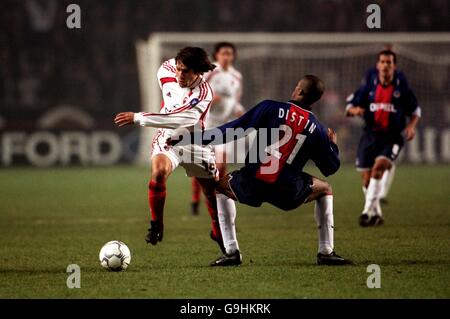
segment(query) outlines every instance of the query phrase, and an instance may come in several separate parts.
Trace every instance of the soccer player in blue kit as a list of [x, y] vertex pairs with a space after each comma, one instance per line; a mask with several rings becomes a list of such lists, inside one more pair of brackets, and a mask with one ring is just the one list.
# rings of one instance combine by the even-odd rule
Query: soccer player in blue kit
[[[222, 144], [247, 135], [251, 129], [257, 130], [259, 142], [256, 148], [251, 148], [247, 155], [244, 167], [228, 174], [219, 181], [216, 187], [217, 196], [223, 198], [218, 206], [219, 220], [226, 250], [225, 254], [213, 262], [210, 266], [228, 266], [241, 264], [242, 260], [236, 235], [235, 224], [236, 211], [231, 204], [235, 200], [253, 207], [259, 207], [263, 202], [267, 202], [283, 210], [292, 210], [305, 203], [315, 201], [315, 218], [318, 226], [319, 244], [317, 259], [317, 264], [340, 265], [352, 263], [334, 252], [333, 192], [331, 187], [327, 182], [301, 171], [308, 160], [312, 160], [325, 177], [333, 174], [339, 169], [340, 163], [335, 131], [324, 127], [311, 111], [312, 105], [321, 98], [324, 90], [324, 83], [315, 75], [306, 75], [297, 84], [288, 103], [266, 100], [261, 102], [239, 118], [221, 126], [201, 132], [193, 132], [189, 136], [173, 137], [167, 141], [169, 145], [193, 143], [207, 145]], [[261, 138], [267, 147], [260, 150]], [[255, 160], [254, 151], [262, 153]]]
[[421, 109], [414, 94], [410, 88], [403, 74], [396, 70], [396, 54], [390, 50], [384, 50], [378, 53], [377, 71], [368, 72], [360, 88], [347, 99], [346, 116], [359, 116], [363, 117], [365, 124], [364, 132], [359, 143], [356, 162], [357, 170], [361, 172], [363, 187], [365, 191], [365, 203], [362, 213], [359, 218], [359, 222], [362, 227], [382, 225], [384, 221], [380, 204], [380, 200], [383, 195], [383, 175], [391, 169], [404, 143], [404, 137], [409, 141], [414, 138], [417, 124], [421, 115]]

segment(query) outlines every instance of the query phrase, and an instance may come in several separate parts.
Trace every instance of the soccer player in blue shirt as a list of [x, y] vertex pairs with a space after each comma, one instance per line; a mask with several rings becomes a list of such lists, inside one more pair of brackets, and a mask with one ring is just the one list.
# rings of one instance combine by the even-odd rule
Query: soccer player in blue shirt
[[347, 116], [361, 116], [366, 124], [358, 147], [356, 165], [361, 174], [365, 193], [365, 205], [359, 220], [360, 226], [369, 226], [380, 225], [384, 223], [380, 203], [383, 191], [383, 183], [382, 178], [385, 172], [391, 169], [404, 143], [404, 137], [409, 141], [414, 138], [417, 124], [421, 115], [421, 109], [414, 94], [410, 88], [403, 74], [396, 70], [396, 54], [390, 50], [384, 50], [378, 53], [378, 61], [375, 70], [368, 72], [362, 84], [355, 93], [351, 94], [347, 100], [346, 112]]
[[[333, 227], [333, 197], [332, 188], [327, 182], [302, 171], [307, 161], [312, 160], [325, 177], [333, 174], [339, 169], [340, 163], [335, 131], [323, 126], [311, 111], [312, 105], [321, 98], [324, 90], [324, 83], [315, 75], [306, 75], [299, 81], [288, 102], [281, 102], [266, 100], [261, 102], [239, 118], [221, 126], [202, 132], [196, 132], [178, 138], [174, 136], [168, 140], [168, 145], [191, 143], [210, 145], [222, 144], [245, 136], [253, 129], [258, 131], [258, 146], [250, 148], [245, 161], [245, 166], [228, 174], [219, 181], [216, 188], [217, 196], [223, 199], [218, 207], [219, 221], [227, 253], [213, 262], [210, 266], [220, 266], [239, 265], [242, 259], [239, 249], [235, 228], [236, 212], [232, 200], [258, 208], [264, 201], [284, 210], [292, 210], [305, 203], [315, 201], [315, 218], [318, 226], [319, 244], [317, 259], [318, 264], [341, 265], [351, 263], [334, 252]], [[260, 151], [259, 157], [254, 155]]]

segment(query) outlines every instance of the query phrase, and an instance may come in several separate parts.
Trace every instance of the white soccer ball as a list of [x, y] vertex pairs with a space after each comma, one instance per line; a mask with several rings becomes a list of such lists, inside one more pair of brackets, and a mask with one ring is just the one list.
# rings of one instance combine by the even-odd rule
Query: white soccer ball
[[130, 264], [131, 258], [131, 254], [129, 249], [126, 244], [120, 241], [114, 240], [115, 241], [110, 241], [105, 244], [101, 249], [99, 255], [100, 262], [102, 266], [106, 269], [114, 271], [119, 271], [127, 269], [128, 265]]

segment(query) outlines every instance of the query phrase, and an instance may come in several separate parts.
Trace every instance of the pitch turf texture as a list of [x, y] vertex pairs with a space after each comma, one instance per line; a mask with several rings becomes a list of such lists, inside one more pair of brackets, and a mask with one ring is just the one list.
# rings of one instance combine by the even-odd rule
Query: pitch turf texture
[[[388, 203], [384, 208], [386, 225], [376, 228], [362, 228], [356, 223], [363, 204], [359, 177], [352, 167], [344, 167], [334, 176], [328, 179], [333, 185], [335, 196], [335, 246], [338, 253], [353, 260], [355, 266], [333, 267], [316, 265], [317, 236], [312, 203], [292, 212], [283, 212], [269, 205], [254, 208], [238, 205], [238, 235], [244, 260], [240, 267], [212, 268], [207, 264], [219, 255], [218, 247], [209, 239], [209, 217], [203, 205], [200, 216], [194, 217], [189, 214], [190, 184], [182, 169], [177, 169], [169, 180], [165, 214], [165, 232], [163, 242], [153, 247], [143, 241], [148, 226], [147, 191], [148, 169], [135, 167], [44, 169], [9, 169], [0, 171], [0, 237], [0, 298], [129, 298], [425, 298], [450, 298], [450, 232], [449, 189], [450, 171], [448, 166], [415, 166], [399, 165]], [[131, 265], [127, 271], [119, 273], [105, 271], [99, 264], [98, 253], [102, 245], [110, 240], [120, 240], [128, 244], [132, 253]], [[81, 289], [68, 289], [66, 267], [73, 263], [81, 266]], [[381, 289], [369, 289], [366, 284], [368, 264], [378, 264], [381, 268]]]

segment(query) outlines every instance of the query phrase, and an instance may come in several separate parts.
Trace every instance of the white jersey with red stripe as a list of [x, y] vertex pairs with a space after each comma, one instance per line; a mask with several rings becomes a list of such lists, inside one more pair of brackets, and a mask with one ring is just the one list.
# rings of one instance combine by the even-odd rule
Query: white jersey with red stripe
[[[172, 168], [174, 169], [179, 165], [184, 166], [188, 175], [191, 176], [209, 178], [211, 174], [216, 174], [214, 156], [211, 147], [205, 147], [197, 145], [168, 147], [166, 144], [167, 139], [172, 135], [177, 128], [191, 128], [198, 125], [203, 128], [205, 127], [205, 120], [210, 107], [213, 96], [213, 92], [210, 86], [201, 76], [195, 81], [191, 87], [184, 88], [179, 85], [175, 76], [176, 70], [175, 59], [171, 59], [164, 62], [159, 69], [157, 75], [158, 80], [162, 93], [163, 99], [159, 113], [149, 113], [145, 112], [135, 113], [134, 118], [134, 122], [142, 126], [148, 126], [158, 128], [152, 143], [152, 157], [161, 153], [169, 157], [172, 162]], [[196, 161], [196, 165], [191, 163]]]
[[136, 113], [134, 121], [142, 126], [148, 126], [161, 128], [168, 131], [181, 127], [191, 127], [197, 124], [203, 125], [213, 97], [213, 92], [209, 84], [200, 76], [191, 87], [180, 87], [175, 76], [175, 59], [170, 59], [162, 64], [157, 75], [159, 84], [162, 91], [163, 102], [159, 113], [148, 113], [144, 112]]
[[244, 109], [240, 103], [240, 99], [242, 94], [242, 77], [241, 73], [231, 66], [226, 70], [222, 68], [219, 64], [216, 64], [216, 68], [212, 71], [204, 75], [204, 77], [211, 86], [214, 91], [214, 93], [220, 96], [220, 100], [216, 102], [212, 106], [208, 115], [207, 124], [207, 128], [219, 126], [236, 118], [235, 114], [238, 112], [244, 112]]

